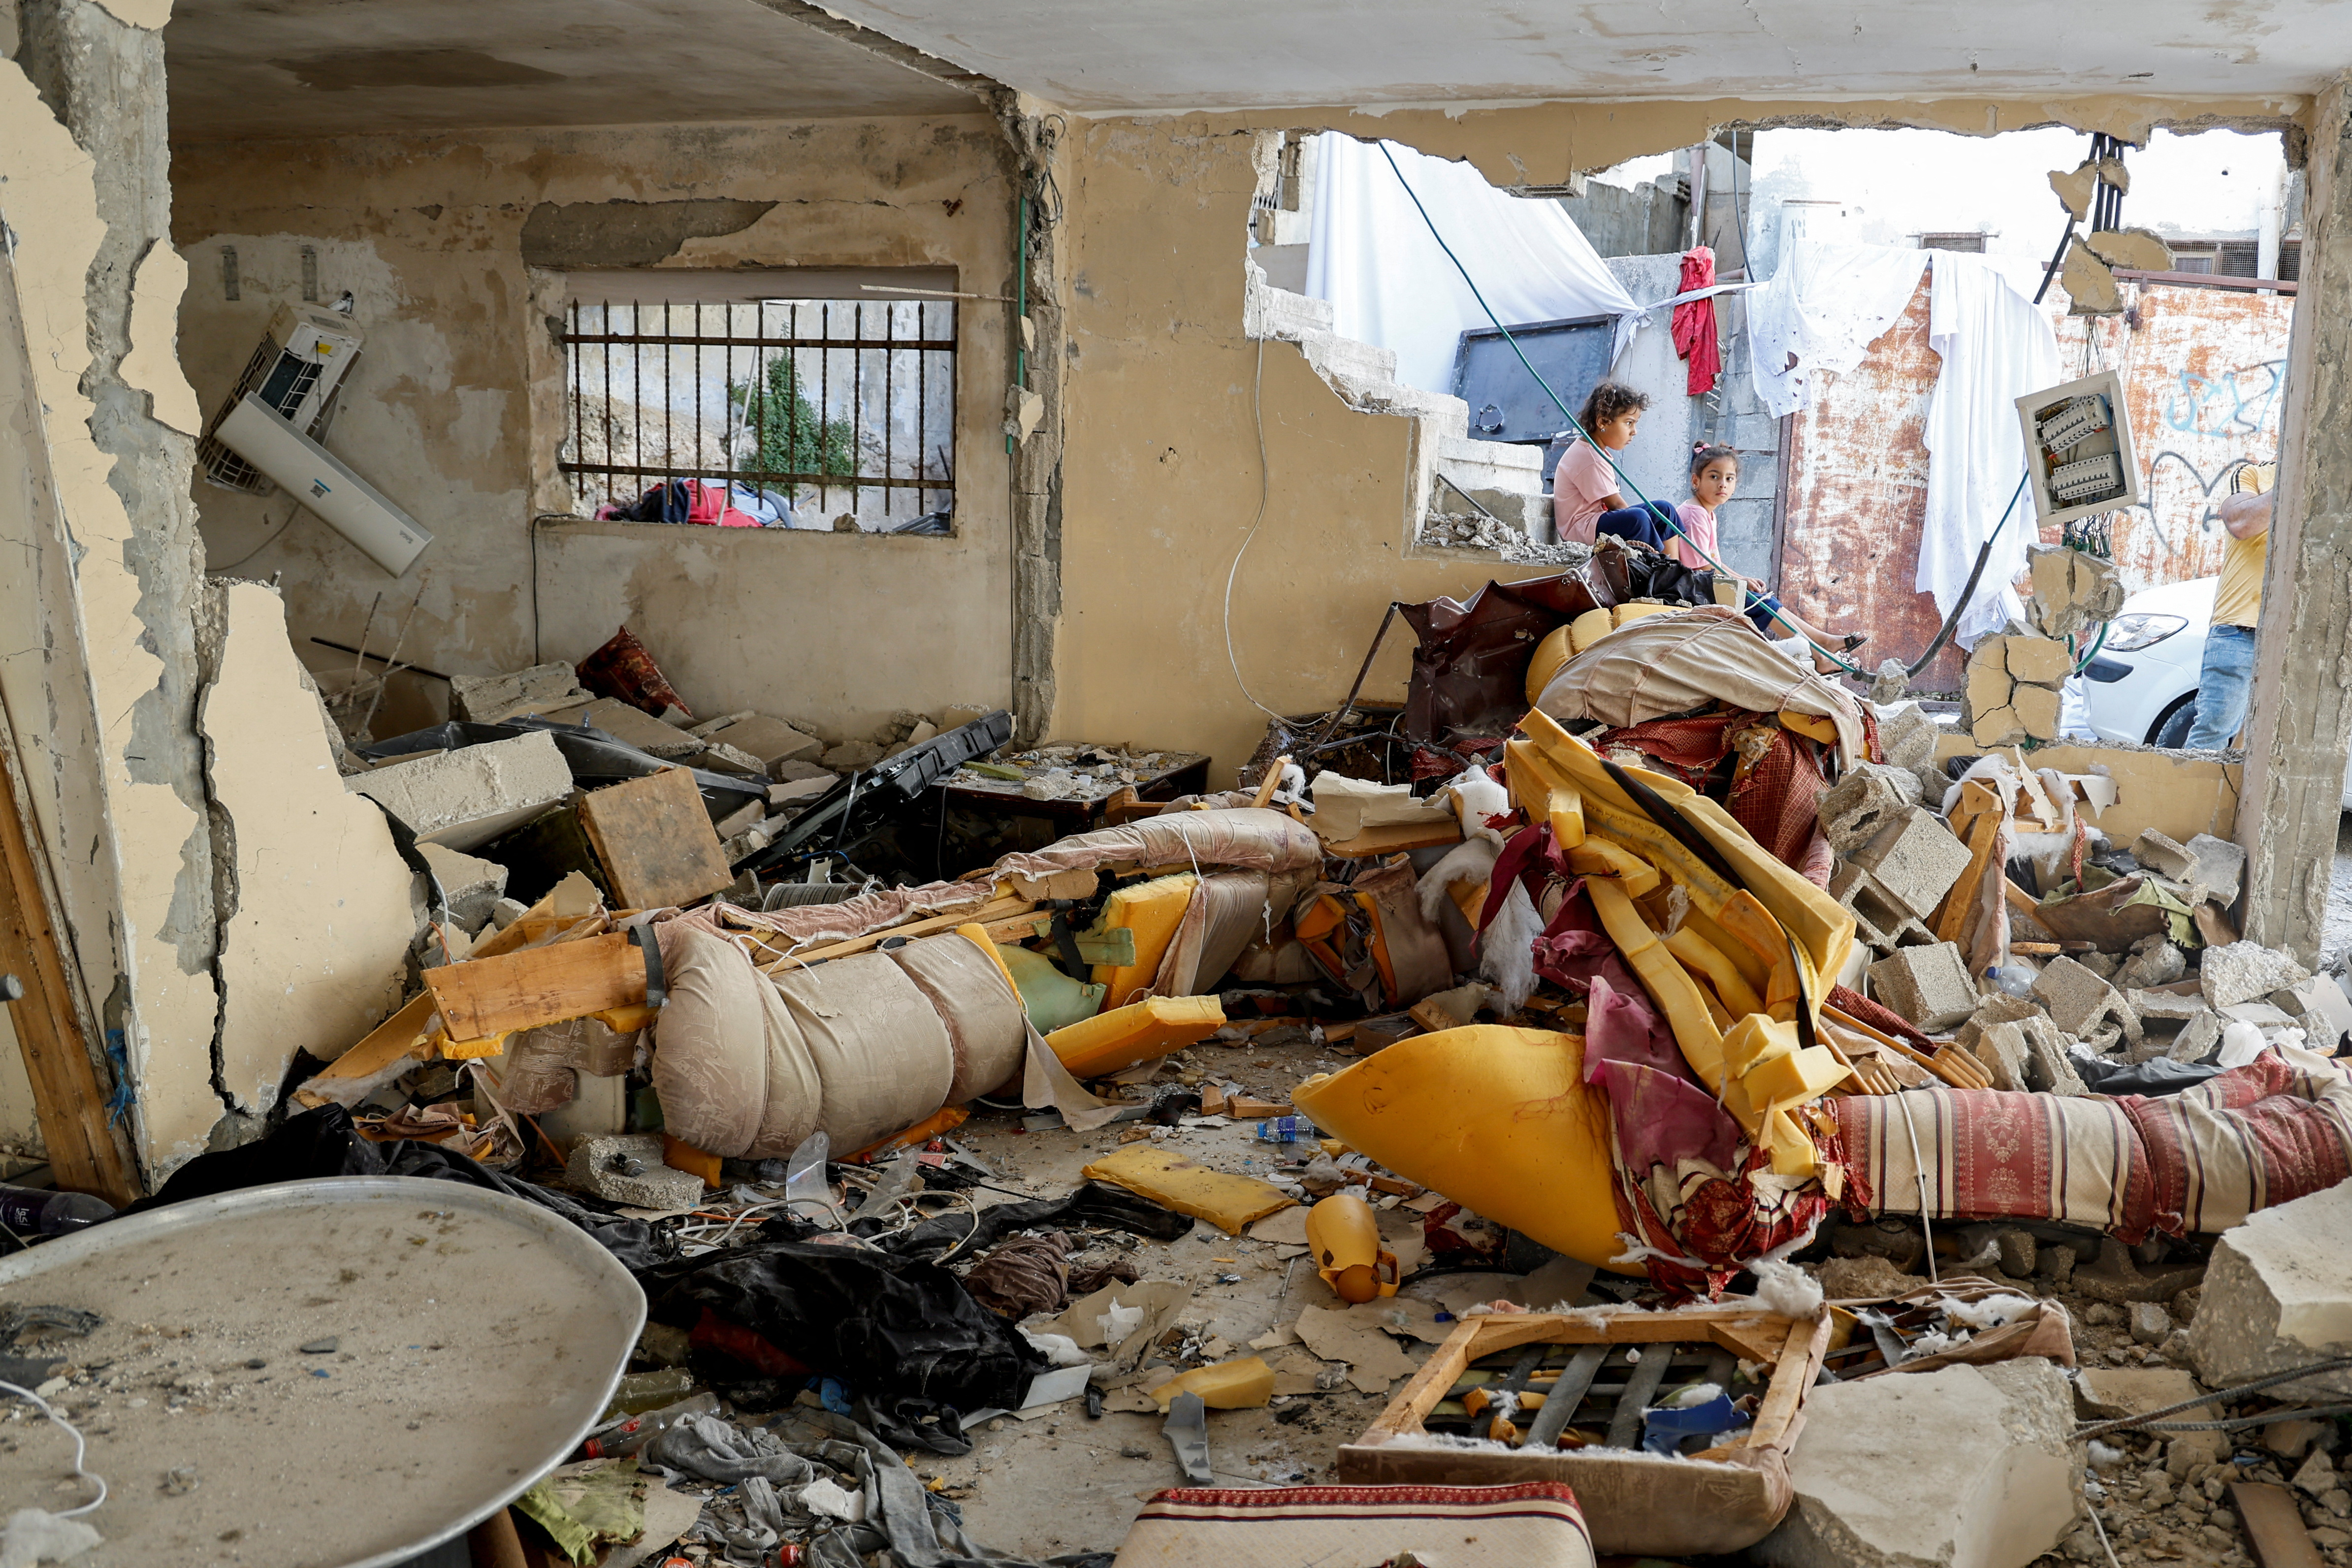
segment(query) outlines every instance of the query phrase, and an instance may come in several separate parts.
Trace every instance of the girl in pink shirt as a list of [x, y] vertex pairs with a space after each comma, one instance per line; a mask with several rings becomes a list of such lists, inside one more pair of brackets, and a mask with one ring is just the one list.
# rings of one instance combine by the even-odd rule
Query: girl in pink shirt
[[1691, 470], [1692, 498], [1675, 508], [1682, 537], [1673, 540], [1669, 551], [1680, 563], [1696, 569], [1714, 570], [1743, 584], [1750, 600], [1745, 612], [1766, 636], [1779, 641], [1793, 657], [1810, 653], [1816, 673], [1833, 674], [1838, 668], [1818, 651], [1830, 646], [1849, 653], [1868, 640], [1864, 634], [1840, 635], [1801, 621], [1759, 582], [1720, 569], [1717, 511], [1735, 495], [1739, 465], [1736, 452], [1727, 445], [1698, 444], [1693, 449]]
[[1649, 397], [1622, 384], [1604, 381], [1593, 386], [1577, 423], [1591, 439], [1576, 438], [1555, 467], [1553, 488], [1556, 538], [1560, 541], [1591, 545], [1601, 533], [1636, 540], [1662, 549], [1674, 536], [1668, 520], [1675, 515], [1661, 502], [1636, 508], [1625, 504], [1617, 476], [1597, 446], [1613, 454], [1629, 447]]

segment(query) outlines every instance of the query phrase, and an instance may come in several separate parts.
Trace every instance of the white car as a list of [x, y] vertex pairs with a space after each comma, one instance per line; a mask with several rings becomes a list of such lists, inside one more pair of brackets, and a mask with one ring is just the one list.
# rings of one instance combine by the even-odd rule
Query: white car
[[2084, 692], [2091, 727], [2105, 740], [2176, 747], [2182, 746], [2195, 720], [2197, 690], [2217, 577], [2152, 587], [2129, 598], [2084, 672]]
[[[2184, 746], [2197, 717], [2197, 690], [2217, 577], [2158, 586], [2130, 596], [2082, 677], [2089, 724], [2101, 738], [2115, 742], [2179, 747]], [[2352, 758], [2348, 758], [2341, 809], [2352, 812]]]

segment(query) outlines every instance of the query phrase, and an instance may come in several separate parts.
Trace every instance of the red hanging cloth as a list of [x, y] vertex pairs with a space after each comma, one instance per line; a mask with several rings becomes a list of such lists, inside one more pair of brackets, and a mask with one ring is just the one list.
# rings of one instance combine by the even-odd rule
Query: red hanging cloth
[[[1687, 394], [1698, 397], [1713, 391], [1720, 379], [1722, 368], [1714, 301], [1710, 298], [1689, 301], [1676, 306], [1672, 314], [1672, 337], [1677, 352], [1688, 364]], [[1716, 256], [1709, 246], [1698, 246], [1683, 255], [1677, 294], [1711, 287], [1715, 281]]]

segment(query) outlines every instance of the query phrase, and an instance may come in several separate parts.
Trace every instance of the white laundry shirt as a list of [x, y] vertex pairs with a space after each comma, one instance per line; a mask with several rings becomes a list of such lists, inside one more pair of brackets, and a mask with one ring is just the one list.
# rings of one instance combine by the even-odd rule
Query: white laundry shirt
[[1861, 362], [1870, 344], [1893, 324], [1915, 295], [1930, 253], [1917, 248], [1799, 242], [1790, 246], [1771, 279], [1744, 296], [1751, 343], [1751, 378], [1758, 396], [1775, 416], [1785, 416], [1811, 405], [1818, 373], [1849, 371]]

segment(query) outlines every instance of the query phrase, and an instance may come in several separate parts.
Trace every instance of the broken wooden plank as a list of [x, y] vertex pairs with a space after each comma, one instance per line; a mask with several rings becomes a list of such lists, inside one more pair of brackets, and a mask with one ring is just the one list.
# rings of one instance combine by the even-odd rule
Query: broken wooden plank
[[425, 1059], [434, 1050], [435, 1023], [439, 1012], [430, 990], [420, 992], [295, 1092], [292, 1099], [306, 1109], [336, 1103], [349, 1106], [372, 1091], [395, 1064]]
[[618, 903], [639, 908], [681, 906], [728, 886], [734, 879], [691, 772], [683, 768], [667, 768], [588, 793], [579, 800], [580, 818]]
[[1267, 807], [1280, 785], [1284, 772], [1292, 760], [1288, 754], [1276, 757], [1266, 767], [1254, 792], [1250, 806], [1261, 809]]
[[2305, 1527], [2290, 1490], [2276, 1483], [2231, 1482], [2228, 1489], [2261, 1568], [2321, 1568], [2323, 1560]]
[[33, 1092], [34, 1108], [56, 1186], [99, 1196], [120, 1208], [143, 1193], [129, 1144], [108, 1117], [109, 1096], [93, 1055], [96, 1023], [58, 938], [63, 926], [47, 859], [22, 779], [9, 715], [0, 708], [0, 974], [14, 974], [24, 988], [23, 998], [5, 1005]]
[[612, 934], [425, 970], [426, 988], [444, 1021], [445, 1054], [464, 1056], [469, 1044], [495, 1040], [514, 1031], [644, 1003], [647, 996], [645, 955], [623, 934]]
[[1969, 831], [1970, 858], [1965, 870], [1946, 895], [1932, 926], [1937, 941], [1958, 943], [1968, 928], [1969, 919], [1979, 904], [1979, 892], [1985, 875], [2002, 873], [1990, 863], [2003, 821], [1999, 812], [1988, 811], [1979, 815]]
[[1462, 835], [1457, 822], [1446, 821], [1424, 824], [1414, 822], [1392, 824], [1365, 829], [1350, 839], [1325, 842], [1322, 848], [1326, 855], [1349, 859], [1364, 859], [1412, 850], [1459, 843]]

